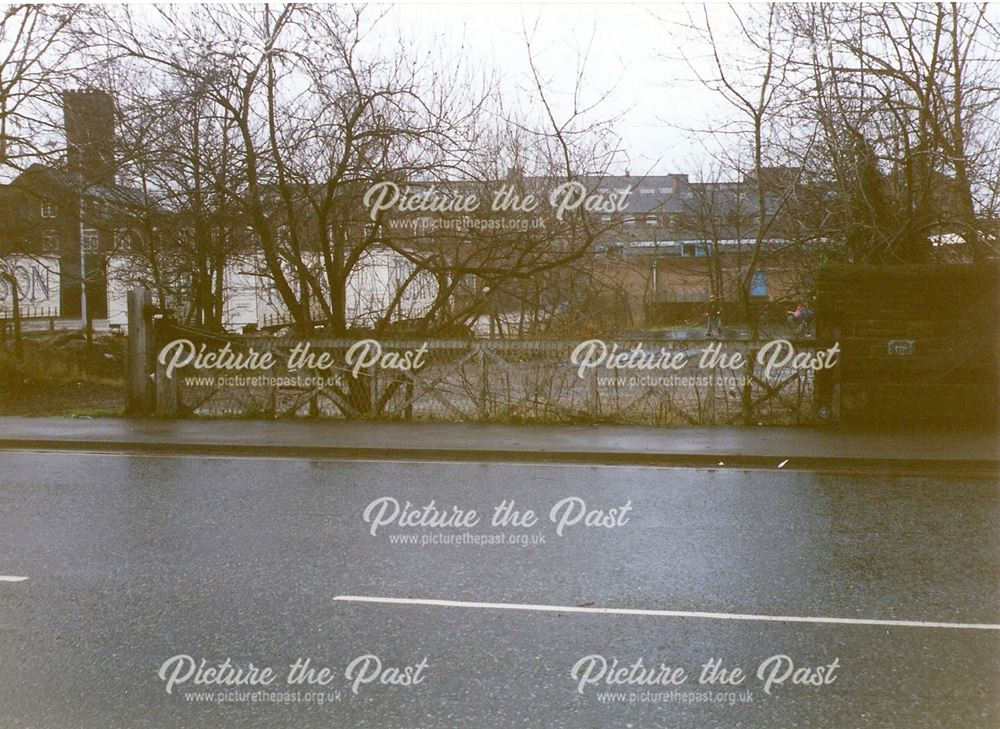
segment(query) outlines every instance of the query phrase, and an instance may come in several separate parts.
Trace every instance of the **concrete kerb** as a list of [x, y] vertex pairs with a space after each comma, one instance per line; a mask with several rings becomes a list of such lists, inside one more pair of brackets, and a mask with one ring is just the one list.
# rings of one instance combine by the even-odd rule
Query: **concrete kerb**
[[203, 456], [220, 457], [432, 461], [570, 464], [600, 466], [682, 467], [710, 470], [772, 470], [904, 475], [936, 474], [970, 475], [990, 477], [1000, 475], [1000, 463], [995, 459], [900, 458], [810, 455], [782, 457], [762, 454], [589, 450], [522, 448], [489, 449], [458, 447], [396, 447], [384, 445], [358, 446], [287, 444], [212, 443], [181, 441], [49, 439], [47, 438], [0, 438], [0, 451], [41, 451], [173, 456]]

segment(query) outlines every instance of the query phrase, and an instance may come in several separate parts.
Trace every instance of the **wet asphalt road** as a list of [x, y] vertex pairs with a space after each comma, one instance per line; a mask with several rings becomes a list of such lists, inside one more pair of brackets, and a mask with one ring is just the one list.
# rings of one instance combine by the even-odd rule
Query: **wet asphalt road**
[[[996, 625], [1000, 622], [1000, 497], [996, 480], [956, 478], [874, 477], [781, 472], [467, 463], [459, 464], [121, 456], [0, 452], [0, 575], [28, 576], [27, 582], [0, 582], [0, 726], [45, 729], [135, 727], [695, 727], [1000, 727], [1000, 631], [934, 627], [715, 619], [728, 613]], [[368, 596], [538, 605], [710, 612], [717, 617], [636, 616], [334, 601], [334, 596]], [[478, 511], [478, 523], [470, 527], [405, 527], [395, 521], [372, 530], [377, 505], [365, 520], [366, 506], [384, 496], [422, 508], [432, 500], [442, 513]], [[608, 685], [594, 665], [590, 684], [572, 676], [573, 666], [590, 655], [629, 666], [683, 668], [688, 679], [680, 685]], [[166, 666], [166, 680], [177, 670], [170, 694], [158, 671], [174, 655], [274, 670], [269, 686], [197, 685], [183, 657]], [[559, 537], [549, 510], [566, 497], [612, 527], [568, 524]], [[714, 658], [749, 675], [736, 687], [698, 683], [703, 663]], [[330, 670], [326, 687], [287, 684], [289, 665], [304, 658]], [[505, 500], [538, 513], [534, 526], [492, 527], [493, 508]], [[779, 654], [789, 657], [794, 669], [766, 693], [757, 667]], [[377, 655], [384, 673], [370, 659], [355, 694], [345, 672], [355, 658]], [[829, 678], [823, 686], [793, 684], [794, 676]], [[380, 682], [407, 674], [420, 682], [407, 686]]]

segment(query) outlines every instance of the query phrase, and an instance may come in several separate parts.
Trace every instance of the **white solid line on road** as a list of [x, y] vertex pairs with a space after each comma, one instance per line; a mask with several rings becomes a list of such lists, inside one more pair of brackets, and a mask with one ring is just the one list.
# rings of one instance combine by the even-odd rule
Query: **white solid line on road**
[[0, 575], [0, 582], [20, 582], [24, 581], [28, 579], [28, 577], [24, 576]]
[[922, 621], [820, 617], [782, 616], [666, 610], [623, 608], [608, 608], [506, 603], [472, 602], [464, 601], [343, 595], [334, 597], [334, 601], [461, 608], [545, 612], [664, 617], [675, 617], [719, 620], [822, 624], [964, 629], [1000, 631], [1000, 624], [957, 623]]

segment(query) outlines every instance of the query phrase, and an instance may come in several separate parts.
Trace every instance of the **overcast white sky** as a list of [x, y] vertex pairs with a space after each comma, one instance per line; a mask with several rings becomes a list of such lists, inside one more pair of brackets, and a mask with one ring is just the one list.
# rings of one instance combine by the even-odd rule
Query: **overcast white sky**
[[[690, 13], [701, 14], [704, 4], [663, 3], [656, 5], [596, 3], [413, 3], [372, 5], [364, 14], [372, 20], [385, 11], [386, 17], [377, 25], [373, 42], [393, 45], [402, 37], [411, 51], [440, 50], [446, 55], [460, 56], [469, 66], [491, 68], [499, 75], [507, 104], [536, 96], [530, 81], [524, 29], [533, 30], [536, 62], [547, 82], [546, 87], [550, 100], [568, 99], [577, 77], [577, 64], [590, 50], [585, 71], [584, 102], [593, 102], [610, 91], [610, 95], [593, 114], [593, 119], [612, 120], [625, 152], [621, 166], [611, 171], [636, 175], [686, 173], [697, 179], [708, 157], [700, 143], [710, 141], [706, 135], [684, 130], [714, 125], [728, 110], [719, 98], [698, 84], [683, 56], [704, 58], [708, 45], [686, 41], [681, 26]], [[723, 35], [734, 28], [730, 7], [721, 3], [708, 5], [716, 30]], [[154, 3], [144, 3], [140, 13], [155, 21]]]
[[[671, 126], [700, 127], [722, 113], [720, 101], [693, 81], [688, 65], [680, 59], [679, 45], [691, 56], [708, 49], [682, 43], [683, 35], [670, 21], [683, 21], [689, 9], [701, 13], [701, 5], [666, 4], [655, 6], [596, 4], [483, 4], [429, 3], [393, 6], [387, 25], [420, 42], [443, 43], [504, 72], [504, 86], [515, 93], [527, 84], [528, 65], [522, 28], [535, 26], [540, 65], [557, 92], [569, 92], [575, 79], [577, 59], [590, 47], [586, 88], [595, 100], [603, 91], [614, 90], [599, 116], [616, 119], [616, 129], [628, 154], [631, 174], [686, 172], [696, 175], [704, 154], [694, 137]], [[727, 15], [726, 7], [712, 6], [712, 14]], [[720, 27], [728, 24], [720, 17]]]

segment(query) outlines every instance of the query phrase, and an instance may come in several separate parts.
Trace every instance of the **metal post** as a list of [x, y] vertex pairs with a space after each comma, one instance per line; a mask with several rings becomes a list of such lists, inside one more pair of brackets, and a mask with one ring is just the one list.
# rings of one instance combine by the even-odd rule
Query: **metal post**
[[23, 344], [21, 334], [19, 291], [16, 274], [12, 272], [10, 273], [3, 273], [2, 277], [8, 281], [10, 287], [12, 298], [12, 328], [14, 340], [14, 350], [15, 358], [19, 361], [23, 359]]
[[14, 346], [15, 358], [20, 362], [23, 358], [23, 343], [21, 333], [21, 319], [19, 297], [19, 293], [16, 276], [12, 274], [10, 278], [12, 289], [12, 304], [13, 324]]
[[[85, 203], [82, 195], [79, 201], [79, 218], [80, 222], [79, 229], [80, 261], [81, 303], [81, 319], [86, 328], [88, 319], [88, 310], [86, 290], [86, 264], [85, 259], [84, 226]], [[88, 347], [90, 343], [88, 340]]]

